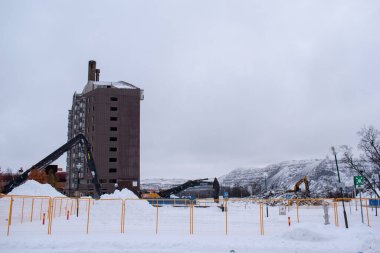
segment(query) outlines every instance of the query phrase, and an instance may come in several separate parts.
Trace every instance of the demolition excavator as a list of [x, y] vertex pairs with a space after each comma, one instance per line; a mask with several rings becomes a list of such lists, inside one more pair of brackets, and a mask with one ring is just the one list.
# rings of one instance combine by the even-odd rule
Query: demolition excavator
[[300, 187], [303, 183], [305, 186], [305, 190], [308, 195], [310, 193], [309, 188], [309, 181], [307, 176], [306, 176], [301, 179], [295, 184], [293, 189], [291, 190], [286, 191], [289, 192], [298, 192], [300, 191]]
[[12, 191], [16, 187], [17, 187], [25, 182], [28, 178], [30, 174], [33, 170], [42, 170], [46, 168], [53, 162], [56, 160], [67, 151], [79, 144], [84, 148], [86, 162], [88, 167], [91, 172], [93, 178], [93, 182], [95, 190], [94, 197], [96, 199], [100, 198], [100, 184], [97, 176], [97, 172], [94, 160], [91, 151], [91, 146], [83, 134], [78, 134], [73, 138], [53, 152], [43, 159], [24, 172], [19, 176], [4, 186], [2, 193], [7, 194]]
[[206, 179], [190, 180], [188, 181], [183, 184], [170, 188], [171, 189], [162, 190], [156, 193], [157, 192], [142, 192], [139, 194], [140, 198], [147, 199], [166, 199], [170, 198], [171, 195], [174, 195], [179, 193], [189, 188], [197, 186], [212, 186], [212, 187], [214, 191], [213, 197], [215, 202], [218, 202], [219, 198], [220, 185], [216, 177], [213, 182], [208, 181], [207, 182], [208, 178], [204, 178]]

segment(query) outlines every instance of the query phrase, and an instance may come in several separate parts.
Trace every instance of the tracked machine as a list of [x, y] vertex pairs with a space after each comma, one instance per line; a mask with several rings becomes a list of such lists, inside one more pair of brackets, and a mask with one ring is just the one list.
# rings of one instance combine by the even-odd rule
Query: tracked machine
[[173, 204], [175, 200], [178, 203], [185, 203], [189, 202], [189, 199], [184, 199], [178, 198], [170, 200], [171, 196], [175, 195], [189, 188], [199, 186], [211, 186], [213, 189], [213, 196], [214, 202], [219, 203], [219, 196], [220, 186], [218, 181], [216, 177], [212, 182], [205, 178], [206, 179], [190, 180], [183, 184], [170, 188], [171, 189], [162, 190], [158, 192], [147, 192], [147, 191], [139, 193], [139, 197], [143, 199], [147, 199], [151, 204], [158, 204], [156, 205], [165, 204]]

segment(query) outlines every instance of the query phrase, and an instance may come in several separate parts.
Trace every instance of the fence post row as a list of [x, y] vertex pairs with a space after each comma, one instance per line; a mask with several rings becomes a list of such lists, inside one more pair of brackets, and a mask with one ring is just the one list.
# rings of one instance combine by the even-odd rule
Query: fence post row
[[[10, 198], [8, 215], [7, 230], [7, 236], [10, 236], [10, 227], [12, 224], [12, 219], [15, 206], [14, 205], [16, 198], [22, 198], [21, 213], [21, 224], [23, 224], [25, 207], [25, 199], [31, 199], [30, 221], [33, 222], [34, 208], [36, 200], [40, 199], [40, 221], [43, 213], [45, 222], [45, 218], [44, 199], [48, 200], [47, 216], [48, 228], [48, 235], [52, 235], [52, 226], [53, 220], [56, 216], [58, 201], [59, 199], [59, 213], [58, 217], [61, 217], [62, 207], [63, 201], [65, 197], [54, 197], [56, 198], [40, 196], [14, 196], [5, 196]], [[78, 199], [66, 198], [66, 202], [65, 211], [72, 214], [74, 208], [78, 208], [81, 206], [86, 209], [87, 213], [86, 233], [89, 234], [91, 202], [95, 205], [95, 200], [90, 198], [86, 199]], [[299, 208], [302, 203], [311, 204], [306, 201], [315, 200], [325, 201], [328, 200], [332, 200], [331, 204], [332, 204], [334, 215], [335, 226], [339, 228], [339, 204], [338, 199], [296, 199], [294, 200], [287, 200], [288, 209], [295, 201], [296, 207], [296, 213], [297, 223], [299, 223]], [[120, 233], [125, 233], [126, 211], [126, 201], [129, 199], [103, 199], [104, 201], [109, 200], [114, 200], [112, 201], [121, 200], [120, 230]], [[252, 199], [252, 202], [259, 202], [260, 220], [260, 234], [264, 236], [264, 204], [268, 204], [269, 200], [256, 200]], [[194, 202], [189, 202], [188, 206], [189, 208], [189, 234], [194, 235]], [[223, 206], [225, 214], [225, 234], [228, 235], [228, 199], [223, 199]], [[156, 235], [159, 231], [159, 212], [160, 200], [154, 199], [153, 201], [156, 205]], [[371, 227], [369, 211], [369, 205], [372, 204], [367, 197], [364, 201], [366, 209], [367, 223], [368, 227]], [[356, 199], [342, 199], [345, 201], [356, 201]], [[85, 201], [85, 205], [80, 205], [79, 201]], [[198, 205], [203, 203], [198, 201]], [[272, 200], [276, 202], [281, 200]]]

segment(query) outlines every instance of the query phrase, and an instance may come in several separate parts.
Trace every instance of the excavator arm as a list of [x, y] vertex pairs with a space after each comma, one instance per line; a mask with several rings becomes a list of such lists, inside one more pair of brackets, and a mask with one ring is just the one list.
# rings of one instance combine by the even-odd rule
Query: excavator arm
[[31, 167], [18, 177], [8, 183], [4, 188], [2, 193], [7, 194], [12, 191], [15, 187], [19, 186], [27, 180], [29, 175], [32, 170], [41, 170], [45, 168], [60, 157], [62, 155], [76, 145], [81, 144], [84, 146], [85, 153], [85, 157], [87, 162], [87, 165], [90, 170], [92, 175], [96, 193], [94, 197], [99, 199], [100, 195], [100, 186], [98, 178], [95, 163], [91, 151], [91, 146], [83, 134], [79, 134], [73, 138], [43, 159]]
[[165, 190], [158, 192], [158, 195], [162, 197], [163, 198], [169, 198], [171, 194], [176, 194], [188, 188], [196, 186], [205, 185], [212, 185], [214, 190], [214, 199], [218, 199], [219, 195], [220, 188], [218, 180], [215, 178], [213, 182], [204, 181], [209, 179], [205, 178], [207, 179], [190, 180], [181, 185]]
[[294, 189], [293, 191], [296, 192], [300, 190], [300, 186], [302, 185], [303, 182], [305, 184], [305, 188], [306, 192], [309, 192], [309, 184], [308, 177], [306, 176], [300, 180], [295, 184]]

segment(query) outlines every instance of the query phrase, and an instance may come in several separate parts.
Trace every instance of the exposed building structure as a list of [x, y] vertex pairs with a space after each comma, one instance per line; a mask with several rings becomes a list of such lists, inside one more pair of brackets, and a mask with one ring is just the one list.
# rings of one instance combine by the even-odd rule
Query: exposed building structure
[[[133, 85], [123, 81], [113, 82], [99, 82], [100, 69], [96, 69], [96, 61], [89, 61], [88, 80], [81, 94], [74, 93], [72, 107], [69, 111], [68, 122], [68, 140], [80, 133], [84, 134], [92, 146], [92, 151], [98, 172], [99, 181], [101, 182], [102, 193], [112, 193], [116, 188], [128, 188], [132, 190], [138, 190], [140, 185], [140, 101], [143, 100], [143, 90]], [[82, 147], [79, 146], [68, 152], [67, 161], [67, 178], [66, 193], [72, 196], [77, 190], [83, 194], [88, 195], [92, 195], [94, 190], [92, 183], [91, 176], [86, 166]]]

